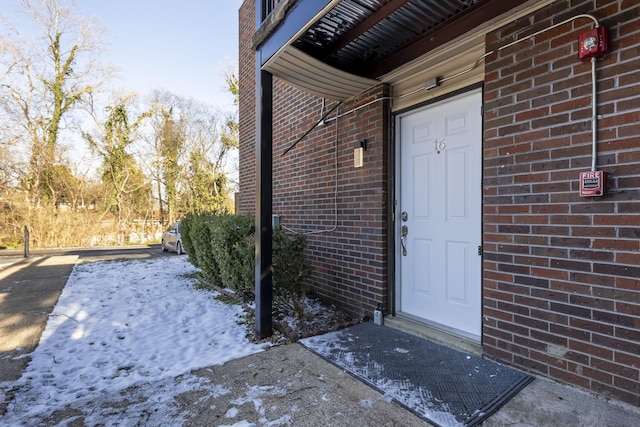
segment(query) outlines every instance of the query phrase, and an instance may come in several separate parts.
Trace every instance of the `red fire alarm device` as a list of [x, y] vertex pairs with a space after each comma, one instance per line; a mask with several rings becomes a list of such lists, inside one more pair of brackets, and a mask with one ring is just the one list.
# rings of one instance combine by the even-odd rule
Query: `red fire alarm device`
[[584, 33], [579, 36], [579, 58], [586, 61], [593, 57], [600, 57], [607, 53], [608, 45], [607, 28], [600, 26]]
[[587, 172], [580, 172], [580, 197], [593, 197], [600, 196], [604, 195], [605, 183], [606, 177], [606, 173], [602, 171], [591, 171]]

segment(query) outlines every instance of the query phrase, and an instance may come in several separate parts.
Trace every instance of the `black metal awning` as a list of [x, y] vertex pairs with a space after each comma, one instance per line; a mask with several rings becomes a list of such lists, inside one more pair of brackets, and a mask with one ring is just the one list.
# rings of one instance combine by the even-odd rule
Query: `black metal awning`
[[393, 61], [394, 57], [414, 44], [427, 39], [445, 26], [459, 19], [461, 15], [478, 8], [483, 1], [443, 0], [408, 0], [396, 1], [374, 0], [342, 0], [331, 11], [323, 16], [297, 40], [293, 43], [294, 47], [327, 64], [344, 71], [364, 77], [375, 78], [386, 71], [384, 64]]
[[[504, 14], [528, 1], [525, 0], [361, 0], [282, 0], [263, 22], [254, 39], [254, 45], [262, 51], [262, 64], [266, 70], [312, 93], [334, 99], [345, 99], [371, 85], [388, 73], [473, 30], [489, 20]], [[336, 87], [340, 83], [344, 88]]]

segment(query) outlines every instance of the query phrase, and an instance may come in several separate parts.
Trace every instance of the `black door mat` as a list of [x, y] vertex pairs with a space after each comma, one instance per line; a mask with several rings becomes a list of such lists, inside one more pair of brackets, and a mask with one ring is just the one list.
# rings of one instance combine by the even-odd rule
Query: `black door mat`
[[533, 380], [532, 376], [484, 359], [448, 348], [393, 328], [377, 325], [368, 321], [342, 330], [300, 340], [302, 345], [366, 383], [428, 421], [439, 426], [474, 426], [486, 419]]

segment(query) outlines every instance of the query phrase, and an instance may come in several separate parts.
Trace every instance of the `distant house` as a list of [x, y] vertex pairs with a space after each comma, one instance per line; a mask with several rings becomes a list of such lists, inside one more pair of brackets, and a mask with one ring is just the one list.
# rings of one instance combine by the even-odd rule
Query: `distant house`
[[259, 233], [258, 286], [269, 287], [271, 214], [279, 215], [284, 228], [309, 233], [308, 257], [314, 268], [312, 284], [316, 293], [362, 317], [381, 305], [388, 319], [402, 326], [412, 323], [472, 345], [491, 359], [640, 406], [640, 4], [634, 0], [510, 0], [324, 0], [272, 1], [246, 0], [240, 10], [240, 177], [239, 212], [256, 212]]

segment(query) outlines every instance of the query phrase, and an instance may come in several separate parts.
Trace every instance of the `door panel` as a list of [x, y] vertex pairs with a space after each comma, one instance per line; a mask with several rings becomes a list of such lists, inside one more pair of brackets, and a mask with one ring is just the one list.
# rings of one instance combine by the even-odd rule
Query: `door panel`
[[[475, 91], [399, 117], [399, 212], [406, 212], [406, 222], [398, 214], [398, 228], [403, 225], [407, 227], [407, 236], [398, 245], [399, 260], [398, 299], [400, 312], [465, 334], [479, 337], [481, 332], [481, 257], [477, 252], [481, 239], [481, 91]], [[402, 243], [407, 250], [404, 256]]]
[[[413, 197], [411, 201], [413, 202], [413, 214], [417, 218], [425, 219], [429, 217], [430, 213], [430, 206], [429, 187], [428, 185], [424, 186], [417, 185], [416, 187], [420, 188], [425, 197]], [[423, 155], [419, 155], [414, 159], [413, 176], [414, 176], [413, 181], [416, 183], [426, 183], [430, 182], [430, 157]]]
[[466, 260], [467, 256], [468, 246], [467, 242], [454, 242], [448, 241], [446, 244], [446, 257], [447, 261], [446, 270], [446, 278], [447, 284], [446, 289], [447, 293], [446, 298], [448, 302], [453, 302], [469, 304], [469, 291], [467, 287], [468, 281], [465, 275], [467, 269], [459, 268], [458, 262], [451, 262], [451, 260]]
[[469, 199], [468, 189], [466, 185], [468, 181], [467, 173], [468, 161], [468, 153], [464, 149], [457, 148], [446, 152], [445, 157], [446, 189], [444, 196], [446, 203], [446, 218], [450, 221], [458, 219], [463, 220], [468, 219], [468, 208], [467, 204]]
[[[414, 277], [421, 277], [425, 280], [413, 281], [413, 292], [425, 295], [431, 295], [433, 294], [429, 286], [430, 285], [429, 274], [431, 267], [427, 262], [423, 263], [413, 263], [413, 273]], [[432, 241], [425, 239], [414, 239], [413, 244], [416, 258], [426, 260], [431, 260], [431, 247]]]

